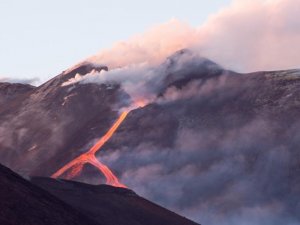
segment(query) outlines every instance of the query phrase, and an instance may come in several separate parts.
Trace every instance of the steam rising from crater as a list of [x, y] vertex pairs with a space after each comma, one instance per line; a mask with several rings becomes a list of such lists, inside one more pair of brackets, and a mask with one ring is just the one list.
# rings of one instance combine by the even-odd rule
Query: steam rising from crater
[[299, 43], [300, 37], [300, 23], [299, 21], [300, 9], [298, 0], [238, 0], [210, 17], [204, 24], [197, 27], [192, 27], [185, 23], [174, 19], [166, 23], [159, 25], [153, 27], [144, 33], [133, 37], [126, 41], [119, 42], [110, 48], [102, 51], [98, 54], [86, 60], [107, 65], [110, 69], [120, 67], [143, 63], [154, 64], [161, 63], [166, 57], [183, 48], [191, 48], [197, 51], [201, 55], [231, 69], [246, 72], [264, 70], [274, 70], [294, 68], [300, 68], [300, 47]]

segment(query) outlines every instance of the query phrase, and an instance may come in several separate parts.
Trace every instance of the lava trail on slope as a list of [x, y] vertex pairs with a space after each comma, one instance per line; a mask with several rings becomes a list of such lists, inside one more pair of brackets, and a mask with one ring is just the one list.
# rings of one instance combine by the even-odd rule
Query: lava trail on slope
[[124, 184], [120, 183], [118, 179], [109, 168], [98, 160], [95, 155], [101, 148], [112, 136], [118, 128], [128, 115], [129, 111], [127, 110], [122, 113], [117, 120], [103, 137], [101, 137], [97, 143], [87, 152], [82, 154], [68, 163], [56, 172], [50, 177], [55, 178], [57, 178], [69, 170], [70, 170], [66, 178], [70, 179], [78, 175], [82, 170], [83, 166], [87, 163], [89, 163], [94, 166], [102, 172], [106, 178], [106, 183], [113, 186], [118, 187], [126, 187]]

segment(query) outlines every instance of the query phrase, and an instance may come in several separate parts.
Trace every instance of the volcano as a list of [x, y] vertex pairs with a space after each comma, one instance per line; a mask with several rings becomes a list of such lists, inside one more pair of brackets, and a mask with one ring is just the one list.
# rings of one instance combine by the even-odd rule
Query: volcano
[[[113, 133], [95, 154], [96, 160], [106, 166], [121, 183], [133, 189], [151, 200], [202, 223], [216, 224], [229, 218], [252, 215], [243, 219], [252, 221], [257, 216], [262, 220], [272, 218], [278, 223], [296, 223], [300, 221], [300, 205], [296, 199], [300, 196], [300, 181], [298, 177], [300, 161], [299, 123], [300, 109], [300, 70], [266, 71], [243, 74], [228, 70], [208, 59], [200, 57], [189, 50], [182, 50], [175, 53], [159, 65], [141, 71], [160, 75], [148, 80], [141, 89], [151, 89], [153, 96], [144, 107], [129, 108], [133, 97], [125, 86], [126, 80], [102, 81], [101, 77], [110, 72], [109, 68], [86, 62], [63, 72], [49, 81], [37, 87], [20, 84], [0, 84], [0, 98], [3, 103], [0, 109], [0, 162], [22, 175], [50, 177], [70, 163], [88, 152], [110, 129], [124, 110], [130, 108], [126, 117]], [[92, 166], [89, 158], [85, 164], [81, 162], [54, 177], [93, 184], [103, 184], [108, 180], [100, 170]], [[47, 181], [54, 191], [48, 190], [56, 196], [61, 197], [60, 191], [55, 192], [58, 183]], [[67, 188], [76, 183], [63, 183]], [[265, 214], [257, 215], [259, 209]], [[47, 186], [41, 181], [38, 185]], [[68, 177], [68, 173], [74, 174]]]

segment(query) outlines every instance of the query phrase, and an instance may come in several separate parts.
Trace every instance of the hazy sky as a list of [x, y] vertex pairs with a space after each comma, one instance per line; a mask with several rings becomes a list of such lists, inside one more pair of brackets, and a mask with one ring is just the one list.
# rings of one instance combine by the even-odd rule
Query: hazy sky
[[154, 0], [150, 1], [132, 0], [121, 1], [113, 0], [108, 1], [98, 0], [53, 0], [49, 1], [33, 0], [0, 0], [0, 77], [19, 78], [37, 77], [44, 80], [55, 75], [84, 58], [96, 53], [101, 49], [110, 47], [113, 43], [119, 40], [125, 40], [132, 35], [143, 32], [148, 28], [157, 24], [168, 21], [174, 17], [195, 26], [201, 25], [207, 18], [211, 14], [216, 12], [221, 8], [229, 4], [230, 0]]

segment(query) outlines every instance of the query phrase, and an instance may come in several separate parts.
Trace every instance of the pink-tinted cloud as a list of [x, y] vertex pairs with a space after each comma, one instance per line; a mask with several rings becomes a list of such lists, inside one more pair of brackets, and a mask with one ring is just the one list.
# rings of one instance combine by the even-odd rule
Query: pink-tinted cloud
[[300, 0], [277, 0], [269, 1], [247, 0], [233, 1], [231, 6], [210, 17], [206, 24], [200, 28], [200, 33], [201, 41], [198, 46], [201, 53], [207, 57], [211, 58], [221, 63], [225, 66], [242, 71], [271, 70], [294, 68], [300, 68], [300, 24], [299, 20], [300, 10]]
[[126, 41], [116, 43], [112, 48], [103, 50], [98, 54], [88, 59], [94, 62], [100, 62], [107, 65], [111, 68], [127, 66], [132, 64], [149, 63], [155, 63], [159, 62], [176, 51], [191, 45], [197, 43], [198, 39], [197, 30], [191, 27], [187, 24], [174, 19], [166, 23], [154, 27], [142, 34], [137, 35]]
[[236, 70], [246, 72], [260, 70], [274, 70], [300, 67], [300, 20], [298, 19], [300, 14], [300, 4], [299, 0], [240, 0], [232, 2], [230, 6], [221, 10], [215, 14], [209, 17], [207, 21], [203, 25], [194, 28], [185, 23], [175, 20], [156, 26], [142, 34], [135, 36], [128, 40], [117, 43], [111, 48], [103, 51], [87, 60], [109, 65], [110, 68], [120, 67], [132, 64], [146, 63], [158, 63], [176, 51], [183, 48], [194, 48], [203, 56], [216, 61], [225, 67]]

